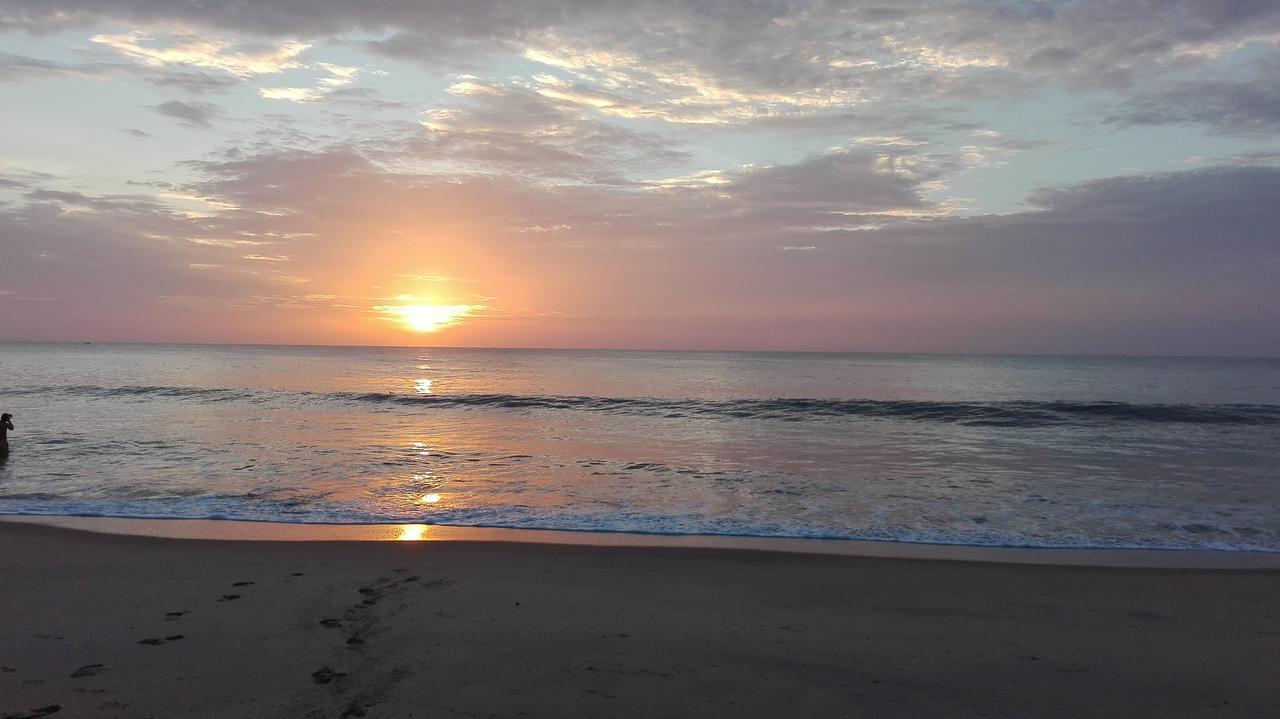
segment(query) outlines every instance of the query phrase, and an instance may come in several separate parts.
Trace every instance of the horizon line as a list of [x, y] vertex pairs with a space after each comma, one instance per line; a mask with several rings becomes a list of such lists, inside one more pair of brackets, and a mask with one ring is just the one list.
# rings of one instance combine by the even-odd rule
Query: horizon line
[[1145, 359], [1222, 359], [1245, 360], [1280, 360], [1280, 355], [1221, 355], [1042, 352], [1012, 351], [828, 350], [647, 348], [643, 347], [530, 347], [506, 346], [339, 344], [307, 343], [161, 341], [99, 340], [38, 340], [0, 339], [0, 344], [121, 345], [212, 347], [309, 348], [354, 349], [451, 350], [498, 351], [590, 352], [700, 354], [799, 354], [822, 355], [894, 355], [1039, 357]]

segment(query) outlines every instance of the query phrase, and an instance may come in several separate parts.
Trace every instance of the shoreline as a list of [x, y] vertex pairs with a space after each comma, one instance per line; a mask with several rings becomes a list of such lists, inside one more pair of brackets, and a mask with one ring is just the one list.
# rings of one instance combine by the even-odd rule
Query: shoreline
[[1280, 570], [1280, 553], [1216, 550], [1003, 547], [864, 540], [786, 538], [719, 535], [668, 535], [613, 532], [494, 528], [420, 524], [316, 524], [204, 519], [153, 519], [43, 515], [0, 515], [0, 524], [30, 524], [88, 533], [188, 540], [275, 542], [355, 542], [500, 543], [600, 547], [703, 549], [887, 559], [1140, 569], [1253, 570]]

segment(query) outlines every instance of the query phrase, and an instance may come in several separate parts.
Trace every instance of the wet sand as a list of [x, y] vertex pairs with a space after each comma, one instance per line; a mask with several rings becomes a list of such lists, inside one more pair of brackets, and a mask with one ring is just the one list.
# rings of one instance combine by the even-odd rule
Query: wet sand
[[1280, 697], [1280, 573], [1274, 570], [1133, 569], [850, 557], [718, 549], [613, 547], [481, 542], [263, 542], [190, 540], [96, 534], [0, 521], [0, 716], [205, 717], [556, 717], [639, 716], [1272, 717]]

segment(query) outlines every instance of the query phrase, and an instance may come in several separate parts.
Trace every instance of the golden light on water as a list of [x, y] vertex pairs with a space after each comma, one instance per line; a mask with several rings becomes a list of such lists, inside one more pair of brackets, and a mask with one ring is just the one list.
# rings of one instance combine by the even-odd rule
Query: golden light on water
[[472, 314], [476, 307], [465, 304], [457, 304], [449, 305], [419, 302], [416, 298], [410, 295], [401, 295], [396, 299], [406, 304], [374, 306], [373, 310], [383, 315], [385, 319], [396, 321], [409, 330], [425, 333], [438, 331], [443, 328], [457, 324], [464, 318]]
[[423, 540], [428, 529], [428, 525], [418, 524], [407, 524], [400, 526], [400, 534], [396, 539], [399, 541], [419, 541]]
[[421, 502], [427, 504], [434, 504], [440, 502], [442, 497], [439, 493], [431, 493], [429, 494], [423, 495], [420, 499]]

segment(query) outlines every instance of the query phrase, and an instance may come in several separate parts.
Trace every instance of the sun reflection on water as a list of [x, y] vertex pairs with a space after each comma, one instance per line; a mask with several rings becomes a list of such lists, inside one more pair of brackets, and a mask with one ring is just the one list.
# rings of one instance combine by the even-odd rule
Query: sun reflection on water
[[420, 501], [425, 504], [434, 504], [440, 502], [442, 498], [441, 494], [437, 493], [429, 493], [421, 497]]
[[396, 539], [399, 541], [420, 541], [424, 540], [429, 527], [422, 524], [408, 524], [400, 526], [400, 534]]
[[415, 382], [415, 389], [418, 394], [432, 394], [432, 381], [429, 379], [417, 379]]

